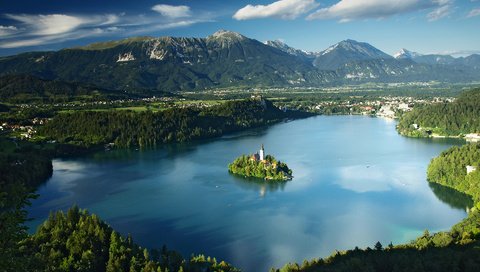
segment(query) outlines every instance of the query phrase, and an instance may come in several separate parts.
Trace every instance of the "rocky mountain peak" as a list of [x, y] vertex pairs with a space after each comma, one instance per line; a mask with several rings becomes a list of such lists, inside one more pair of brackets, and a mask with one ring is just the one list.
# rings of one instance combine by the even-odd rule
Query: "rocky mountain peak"
[[211, 35], [206, 38], [215, 39], [220, 39], [237, 40], [241, 40], [246, 39], [246, 37], [236, 32], [220, 29]]

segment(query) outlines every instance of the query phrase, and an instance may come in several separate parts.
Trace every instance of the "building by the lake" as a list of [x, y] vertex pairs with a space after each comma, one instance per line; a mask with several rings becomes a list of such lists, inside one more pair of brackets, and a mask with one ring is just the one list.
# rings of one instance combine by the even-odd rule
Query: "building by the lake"
[[470, 165], [466, 166], [467, 175], [468, 174], [476, 170], [477, 168], [475, 166], [471, 166]]
[[466, 134], [465, 137], [466, 141], [471, 142], [480, 142], [480, 133], [469, 133], [471, 134]]
[[262, 144], [261, 148], [257, 153], [253, 154], [251, 159], [257, 161], [264, 161], [265, 159], [265, 154], [264, 145]]

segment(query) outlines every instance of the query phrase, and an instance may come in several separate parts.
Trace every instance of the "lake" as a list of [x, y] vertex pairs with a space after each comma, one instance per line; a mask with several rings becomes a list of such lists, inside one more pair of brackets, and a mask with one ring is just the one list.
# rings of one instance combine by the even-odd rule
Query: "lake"
[[[383, 245], [405, 243], [422, 234], [425, 229], [432, 231], [447, 230], [466, 216], [465, 203], [450, 190], [430, 188], [426, 180], [426, 169], [430, 160], [452, 145], [463, 144], [462, 140], [444, 139], [413, 139], [399, 136], [395, 130], [395, 121], [361, 116], [319, 116], [279, 124], [265, 128], [255, 129], [210, 140], [186, 144], [168, 145], [162, 148], [147, 151], [123, 150], [96, 153], [72, 159], [54, 160], [54, 172], [52, 178], [38, 190], [40, 197], [34, 201], [28, 215], [36, 219], [29, 223], [32, 230], [47, 218], [50, 210], [67, 209], [75, 204], [97, 214], [115, 229], [123, 234], [131, 233], [135, 241], [142, 246], [159, 248], [164, 244], [188, 257], [192, 253], [209, 255], [229, 262], [245, 271], [266, 271], [273, 266], [278, 268], [288, 262], [301, 262], [305, 259], [328, 256], [336, 249], [341, 250], [371, 246], [380, 241]], [[293, 180], [285, 183], [273, 184], [245, 180], [228, 173], [227, 165], [239, 155], [256, 152], [263, 143], [266, 152], [287, 163], [293, 171]]]

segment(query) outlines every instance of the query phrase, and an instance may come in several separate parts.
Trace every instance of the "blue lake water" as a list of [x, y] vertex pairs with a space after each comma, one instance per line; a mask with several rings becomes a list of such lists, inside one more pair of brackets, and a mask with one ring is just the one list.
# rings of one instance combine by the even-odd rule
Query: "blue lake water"
[[[305, 259], [328, 256], [336, 249], [342, 250], [356, 247], [372, 247], [378, 240], [384, 245], [408, 242], [421, 234], [426, 228], [431, 231], [446, 230], [466, 216], [463, 204], [442, 202], [442, 196], [436, 196], [426, 181], [426, 169], [430, 160], [452, 145], [463, 144], [460, 140], [434, 139], [413, 139], [399, 136], [395, 130], [395, 122], [384, 119], [359, 116], [319, 116], [248, 131], [211, 140], [185, 144], [169, 145], [159, 149], [145, 151], [125, 150], [102, 152], [72, 159], [54, 160], [54, 176], [38, 190], [40, 195], [29, 210], [29, 216], [35, 218], [30, 225], [32, 230], [47, 218], [50, 210], [67, 209], [74, 204], [95, 213], [123, 234], [131, 233], [135, 241], [143, 246], [159, 248], [164, 244], [187, 255], [202, 253], [225, 260], [246, 271], [266, 271], [272, 266], [279, 267], [288, 262], [301, 262]], [[269, 184], [247, 181], [229, 174], [226, 166], [242, 153], [254, 153], [263, 143], [266, 152], [287, 163], [293, 171], [293, 180], [283, 184]]]

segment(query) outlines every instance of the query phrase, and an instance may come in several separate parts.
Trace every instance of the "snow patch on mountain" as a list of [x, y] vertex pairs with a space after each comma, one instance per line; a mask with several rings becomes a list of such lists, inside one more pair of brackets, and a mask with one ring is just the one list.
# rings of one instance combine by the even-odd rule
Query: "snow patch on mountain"
[[135, 58], [132, 53], [133, 52], [127, 52], [129, 53], [120, 54], [119, 53], [118, 58], [116, 62], [126, 62], [135, 60]]
[[399, 52], [395, 53], [394, 56], [397, 59], [411, 59], [422, 56], [422, 54], [416, 52], [410, 51], [406, 49], [402, 48]]
[[236, 32], [224, 30], [223, 29], [216, 31], [216, 32], [206, 38], [224, 39], [231, 40], [241, 40], [246, 39], [246, 37]]
[[329, 53], [336, 49], [339, 45], [339, 43], [338, 43], [334, 45], [329, 47], [320, 53], [322, 55], [328, 54]]
[[304, 58], [311, 59], [315, 58], [318, 54], [318, 52], [312, 52], [298, 49], [294, 48], [279, 40], [268, 40], [270, 41], [265, 41], [264, 44], [278, 49], [291, 55]]
[[159, 39], [155, 40], [153, 44], [147, 48], [147, 52], [146, 52], [150, 59], [161, 60], [162, 60], [166, 57], [168, 52], [165, 49], [161, 48], [161, 44], [159, 40], [157, 40]]

